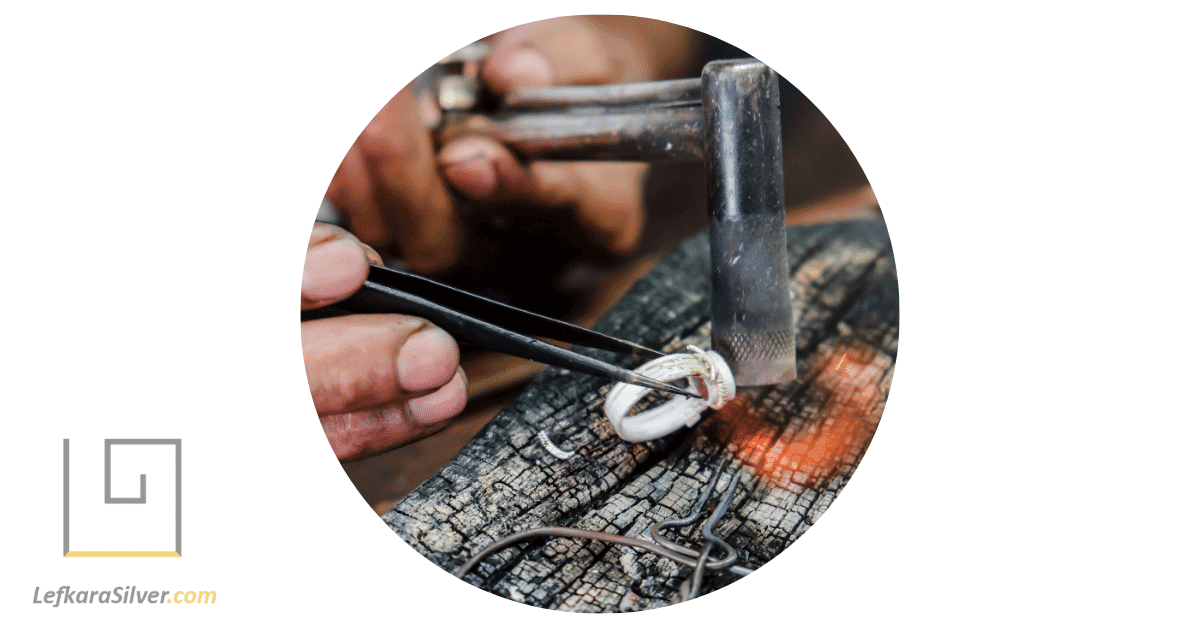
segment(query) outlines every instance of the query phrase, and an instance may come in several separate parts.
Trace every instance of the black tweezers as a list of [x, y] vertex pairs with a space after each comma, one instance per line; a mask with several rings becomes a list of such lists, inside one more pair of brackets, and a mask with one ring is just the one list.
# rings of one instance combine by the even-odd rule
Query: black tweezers
[[535, 335], [581, 346], [635, 356], [661, 357], [662, 353], [646, 347], [561, 321], [500, 303], [420, 276], [372, 264], [368, 276], [361, 289], [346, 299], [324, 308], [302, 312], [302, 321], [351, 314], [396, 313], [420, 316], [439, 326], [459, 341], [482, 348], [563, 368], [666, 392], [700, 398], [697, 394], [614, 365], [555, 346], [531, 337]]

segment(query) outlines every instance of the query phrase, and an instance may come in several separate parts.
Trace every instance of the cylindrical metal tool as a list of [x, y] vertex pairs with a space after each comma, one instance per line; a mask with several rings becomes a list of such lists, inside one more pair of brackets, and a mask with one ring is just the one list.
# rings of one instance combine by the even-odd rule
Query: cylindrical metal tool
[[794, 330], [788, 283], [778, 82], [773, 70], [754, 60], [717, 61], [706, 65], [702, 75], [708, 191], [712, 269], [712, 347], [729, 361], [739, 387], [782, 383], [796, 378]]

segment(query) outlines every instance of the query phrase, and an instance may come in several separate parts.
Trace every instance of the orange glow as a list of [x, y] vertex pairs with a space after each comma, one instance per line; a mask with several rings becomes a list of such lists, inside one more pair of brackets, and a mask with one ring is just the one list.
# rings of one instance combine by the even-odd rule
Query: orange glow
[[867, 447], [874, 433], [883, 409], [890, 359], [874, 352], [851, 348], [840, 348], [818, 359], [801, 382], [808, 382], [810, 389], [801, 393], [802, 405], [797, 416], [795, 410], [773, 410], [770, 397], [749, 408], [753, 395], [742, 394], [700, 424], [707, 437], [728, 444], [742, 464], [754, 470], [757, 475], [783, 488], [796, 484], [808, 488], [817, 488], [837, 476], [849, 474]]

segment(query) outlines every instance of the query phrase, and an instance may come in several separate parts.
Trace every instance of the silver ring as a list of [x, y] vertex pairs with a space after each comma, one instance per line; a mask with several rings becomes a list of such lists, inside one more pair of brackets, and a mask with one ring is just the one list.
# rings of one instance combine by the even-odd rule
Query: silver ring
[[719, 354], [689, 344], [688, 353], [670, 354], [651, 361], [636, 369], [637, 373], [665, 382], [687, 378], [687, 390], [699, 394], [703, 387], [707, 398], [699, 399], [677, 396], [662, 404], [637, 414], [628, 415], [629, 411], [652, 390], [644, 387], [619, 382], [608, 393], [604, 409], [618, 436], [630, 442], [641, 442], [665, 436], [681, 428], [695, 426], [705, 408], [719, 409], [736, 394], [736, 384], [731, 369]]

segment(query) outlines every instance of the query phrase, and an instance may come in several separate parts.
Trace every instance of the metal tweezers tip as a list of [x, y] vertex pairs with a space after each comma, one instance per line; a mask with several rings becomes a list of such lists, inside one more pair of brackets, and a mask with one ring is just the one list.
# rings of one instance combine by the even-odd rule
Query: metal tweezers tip
[[685, 389], [679, 388], [668, 384], [664, 384], [665, 387], [665, 391], [697, 399], [704, 399], [701, 395], [692, 392]]

